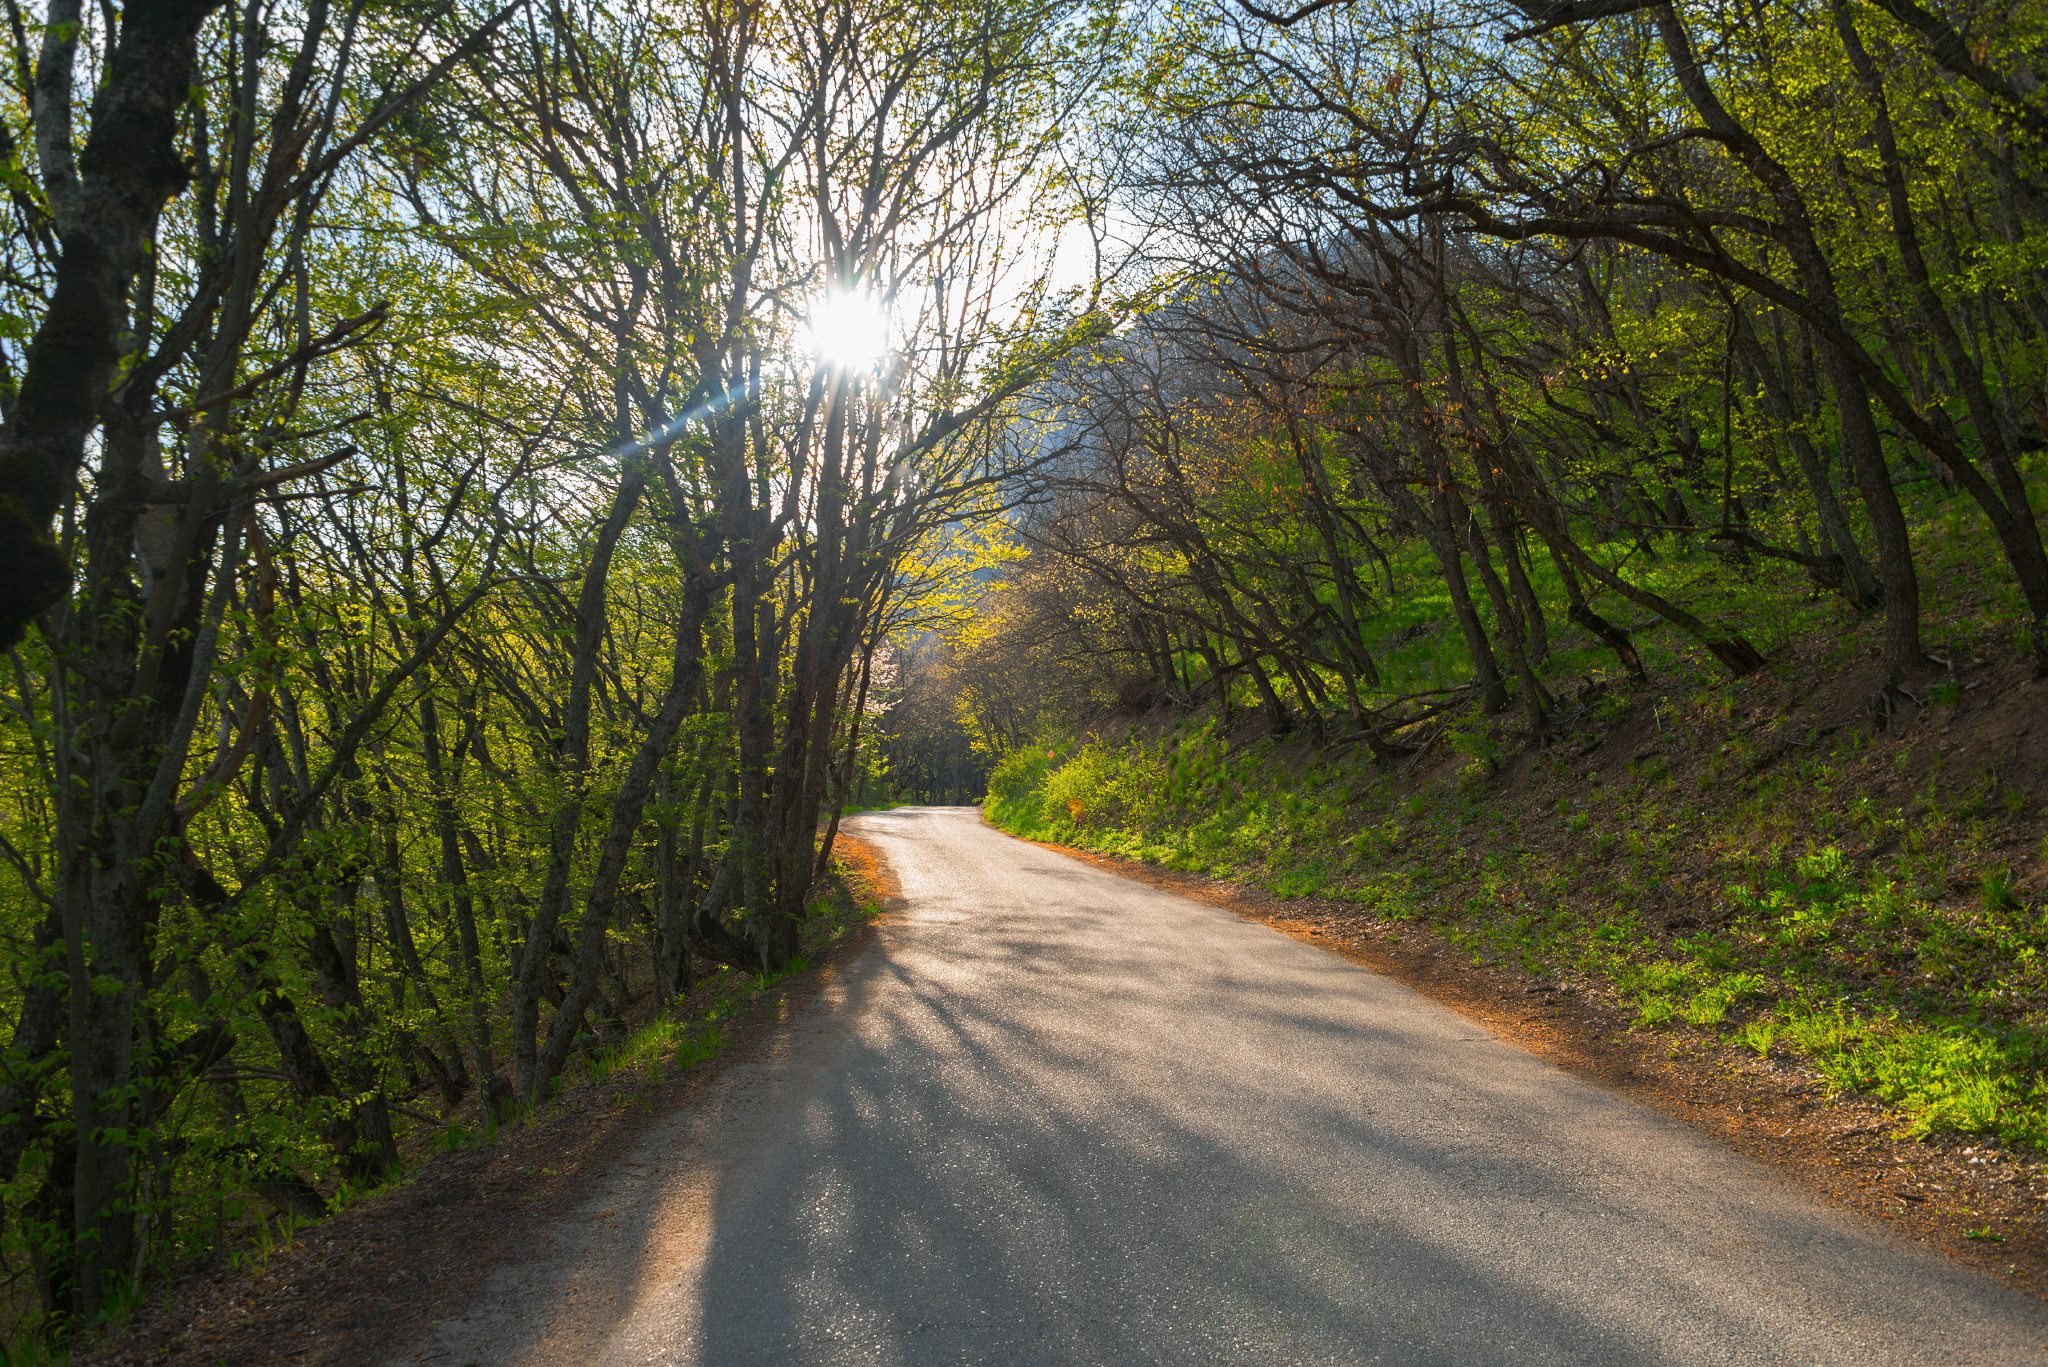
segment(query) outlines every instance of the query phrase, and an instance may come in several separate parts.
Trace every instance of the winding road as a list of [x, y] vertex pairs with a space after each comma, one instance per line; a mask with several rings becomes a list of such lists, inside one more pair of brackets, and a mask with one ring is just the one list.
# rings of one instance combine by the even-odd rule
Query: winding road
[[1829, 1364], [2048, 1363], [2048, 1308], [1799, 1191], [1691, 1130], [1540, 1061], [1399, 984], [1221, 910], [1120, 878], [988, 829], [971, 808], [867, 813], [848, 824], [889, 859], [907, 904], [764, 1057], [730, 1066], [702, 1097], [656, 1125], [579, 1222], [501, 1276], [474, 1315], [443, 1325], [426, 1361], [501, 1364], [901, 1365], [948, 1364]]

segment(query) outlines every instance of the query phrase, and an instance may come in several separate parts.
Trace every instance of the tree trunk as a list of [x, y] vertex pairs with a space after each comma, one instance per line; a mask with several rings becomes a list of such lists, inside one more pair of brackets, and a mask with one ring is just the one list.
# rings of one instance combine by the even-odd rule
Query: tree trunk
[[1429, 539], [1443, 573], [1455, 616], [1472, 660], [1475, 680], [1480, 688], [1482, 710], [1489, 715], [1497, 714], [1510, 704], [1507, 691], [1482, 623], [1469, 593], [1446, 473], [1441, 471], [1429, 495]]
[[470, 1020], [476, 1075], [487, 1082], [495, 1073], [489, 1016], [489, 1002], [471, 892], [462, 853], [455, 796], [451, 786], [456, 777], [445, 772], [439, 734], [438, 711], [430, 690], [421, 699], [420, 719], [425, 767], [432, 794], [435, 828], [440, 847], [443, 879], [449, 890], [469, 996]]
[[591, 694], [606, 621], [606, 592], [617, 545], [647, 485], [645, 466], [636, 461], [628, 466], [602, 523], [577, 596], [570, 685], [563, 713], [563, 735], [556, 754], [557, 804], [550, 832], [548, 867], [539, 903], [526, 931], [512, 1003], [512, 1045], [521, 1095], [537, 1098], [541, 1084], [537, 1037], [540, 1002], [549, 979], [548, 951], [569, 899], [569, 877], [582, 820], [588, 780]]
[[657, 772], [701, 686], [703, 621], [710, 608], [710, 588], [699, 579], [685, 589], [682, 618], [678, 625], [671, 679], [656, 718], [644, 736], [613, 800], [611, 819], [593, 871], [577, 942], [576, 971], [539, 1054], [527, 1100], [536, 1103], [559, 1075], [580, 1032], [585, 1011], [596, 995], [605, 961], [606, 938], [634, 837], [639, 829]]
[[1541, 685], [1529, 661], [1521, 632], [1516, 629], [1512, 619], [1512, 606], [1498, 576], [1492, 570], [1486, 544], [1477, 519], [1459, 499], [1454, 505], [1453, 514], [1463, 522], [1475, 564], [1479, 570], [1501, 628], [1501, 636], [1524, 695], [1524, 711], [1530, 727], [1532, 743], [1539, 748], [1547, 743], [1548, 725]]
[[[1919, 642], [1919, 595], [1904, 516], [1890, 481], [1866, 386], [1854, 359], [1834, 342], [1823, 340], [1821, 362], [1835, 395], [1843, 446], [1871, 519], [1885, 598], [1885, 665], [1887, 685], [1895, 685], [1905, 671], [1925, 661]], [[1654, 12], [1660, 36], [1686, 97], [1705, 122], [1765, 188], [1781, 211], [1781, 236], [1809, 300], [1837, 332], [1842, 332], [1840, 307], [1830, 267], [1814, 235], [1808, 204], [1792, 177], [1720, 103], [1693, 52], [1690, 38], [1672, 4], [1658, 4]]]
[[1868, 611], [1882, 605], [1883, 588], [1865, 559], [1818, 454], [1798, 424], [1798, 416], [1776, 368], [1763, 351], [1746, 310], [1738, 306], [1734, 309], [1737, 343], [1758, 378], [1767, 410], [1773, 419], [1786, 429], [1787, 439], [1813, 502], [1824, 543], [1842, 560], [1840, 592], [1861, 610]]

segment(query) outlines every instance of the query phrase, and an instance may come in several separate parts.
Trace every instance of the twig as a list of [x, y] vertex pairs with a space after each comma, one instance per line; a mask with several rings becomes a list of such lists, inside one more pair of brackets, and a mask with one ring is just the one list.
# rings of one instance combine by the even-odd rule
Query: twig
[[437, 1128], [444, 1128], [453, 1123], [451, 1119], [420, 1112], [398, 1105], [387, 1100], [386, 1105], [387, 1110]]
[[42, 887], [40, 881], [33, 875], [29, 862], [4, 834], [0, 832], [0, 849], [16, 867], [24, 885], [31, 894], [47, 906], [55, 906], [54, 900]]

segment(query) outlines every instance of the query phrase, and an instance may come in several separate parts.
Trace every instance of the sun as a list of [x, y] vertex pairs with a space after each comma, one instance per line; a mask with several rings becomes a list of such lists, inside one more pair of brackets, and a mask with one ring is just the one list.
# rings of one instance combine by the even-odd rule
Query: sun
[[891, 345], [890, 314], [884, 301], [871, 293], [854, 291], [834, 291], [813, 304], [803, 331], [806, 350], [824, 367], [859, 371], [874, 366], [886, 356]]

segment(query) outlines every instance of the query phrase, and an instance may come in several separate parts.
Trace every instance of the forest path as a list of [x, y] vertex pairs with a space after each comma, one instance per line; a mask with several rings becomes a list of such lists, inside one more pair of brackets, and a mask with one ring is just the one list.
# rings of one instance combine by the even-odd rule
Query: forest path
[[1832, 1209], [1693, 1131], [1548, 1065], [1406, 987], [1222, 910], [1120, 878], [986, 828], [971, 808], [867, 813], [848, 826], [886, 855], [908, 904], [882, 924], [875, 943], [758, 1058], [734, 1063], [702, 1097], [661, 1122], [554, 1244], [498, 1276], [487, 1299], [405, 1362], [556, 1364], [1474, 1364], [2048, 1363], [2048, 1308], [1859, 1217]]

